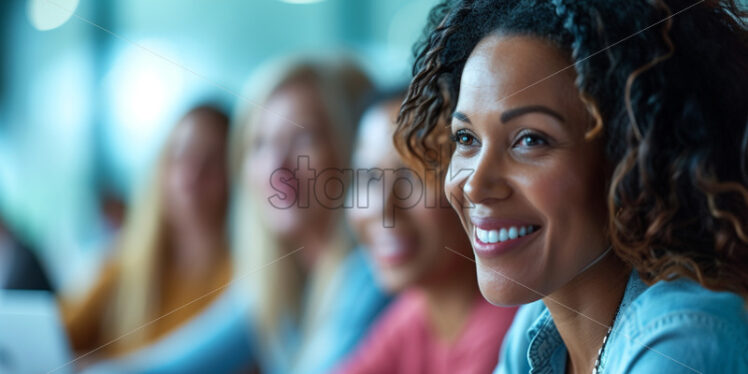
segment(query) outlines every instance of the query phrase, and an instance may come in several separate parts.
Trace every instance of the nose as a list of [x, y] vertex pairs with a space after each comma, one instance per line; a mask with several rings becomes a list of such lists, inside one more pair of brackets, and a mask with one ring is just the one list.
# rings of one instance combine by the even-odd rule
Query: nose
[[508, 162], [504, 157], [496, 154], [489, 149], [485, 149], [479, 156], [474, 169], [467, 178], [462, 188], [464, 196], [472, 203], [477, 204], [486, 204], [492, 202], [505, 200], [511, 197], [513, 191], [507, 178]]
[[385, 170], [379, 169], [374, 169], [367, 175], [362, 184], [358, 186], [359, 192], [359, 207], [369, 216], [381, 218], [382, 212], [386, 211], [394, 206], [394, 200], [393, 196], [394, 192], [394, 184], [389, 180], [385, 174]]
[[396, 191], [396, 182], [395, 178], [388, 178], [392, 180], [386, 180], [387, 178], [383, 177], [384, 181], [383, 182], [381, 205], [383, 222], [382, 223], [384, 228], [394, 228], [400, 214], [398, 207], [399, 198]]

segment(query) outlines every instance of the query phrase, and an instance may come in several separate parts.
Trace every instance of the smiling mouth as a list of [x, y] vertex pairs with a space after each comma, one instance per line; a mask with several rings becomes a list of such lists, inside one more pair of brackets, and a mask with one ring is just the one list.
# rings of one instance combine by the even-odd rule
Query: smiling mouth
[[375, 238], [374, 242], [369, 247], [370, 251], [379, 264], [390, 266], [399, 265], [409, 260], [415, 253], [415, 244], [411, 238], [393, 235], [389, 235], [378, 233]]
[[482, 242], [487, 244], [502, 243], [529, 235], [538, 230], [541, 226], [533, 225], [527, 225], [523, 226], [513, 226], [496, 229], [485, 230], [477, 227], [475, 227], [475, 237]]

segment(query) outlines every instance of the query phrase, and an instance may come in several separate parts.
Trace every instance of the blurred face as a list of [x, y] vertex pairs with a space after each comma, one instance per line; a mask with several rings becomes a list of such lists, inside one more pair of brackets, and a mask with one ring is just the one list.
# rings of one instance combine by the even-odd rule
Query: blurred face
[[604, 231], [606, 221], [603, 152], [600, 140], [587, 141], [584, 137], [592, 123], [574, 85], [575, 76], [571, 69], [555, 74], [571, 63], [556, 49], [535, 38], [523, 37], [489, 36], [479, 43], [469, 58], [463, 71], [458, 102], [451, 126], [456, 146], [445, 188], [470, 238], [476, 255], [479, 282], [483, 295], [493, 303], [506, 305], [526, 303], [542, 297], [527, 288], [548, 295], [571, 281], [583, 267], [599, 255], [608, 246]]
[[257, 125], [253, 127], [245, 167], [253, 193], [258, 194], [260, 207], [271, 231], [283, 237], [296, 237], [311, 232], [319, 232], [329, 221], [333, 198], [344, 193], [342, 185], [331, 183], [327, 194], [315, 189], [315, 175], [328, 168], [343, 168], [335, 152], [336, 136], [317, 89], [305, 82], [296, 82], [281, 88], [269, 98], [260, 111]]
[[227, 167], [227, 131], [226, 124], [216, 123], [220, 119], [208, 114], [199, 113], [189, 115], [178, 124], [169, 156], [166, 176], [165, 193], [168, 206], [167, 213], [172, 220], [182, 222], [186, 220], [199, 224], [212, 224], [223, 222], [228, 198]]
[[[468, 261], [446, 249], [446, 245], [454, 250], [469, 254], [469, 243], [454, 212], [444, 200], [441, 191], [431, 191], [428, 195], [441, 197], [427, 208], [426, 203], [427, 194], [410, 190], [410, 180], [418, 179], [425, 180], [423, 176], [412, 171], [393, 172], [404, 167], [392, 143], [392, 133], [399, 102], [393, 102], [372, 110], [364, 117], [354, 157], [354, 164], [358, 177], [354, 190], [359, 201], [349, 213], [350, 220], [363, 245], [368, 249], [374, 261], [377, 275], [381, 283], [393, 292], [407, 287], [420, 285], [444, 275], [453, 267], [455, 261]], [[413, 183], [418, 189], [425, 184]]]

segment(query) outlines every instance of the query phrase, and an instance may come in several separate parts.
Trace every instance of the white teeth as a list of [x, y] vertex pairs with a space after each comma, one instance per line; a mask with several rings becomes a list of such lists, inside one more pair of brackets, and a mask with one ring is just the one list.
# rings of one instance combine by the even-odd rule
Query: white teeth
[[380, 244], [372, 246], [372, 250], [377, 256], [384, 257], [392, 257], [401, 255], [405, 251], [400, 246], [383, 243], [378, 243]]
[[507, 230], [504, 228], [502, 228], [499, 232], [499, 241], [502, 242], [507, 240], [508, 238]]
[[531, 224], [526, 226], [522, 226], [518, 228], [514, 226], [508, 228], [502, 228], [499, 230], [484, 230], [476, 227], [475, 232], [477, 237], [481, 242], [488, 243], [493, 243], [502, 242], [531, 234], [535, 230]]
[[515, 227], [511, 227], [508, 231], [509, 240], [510, 239], [516, 239], [518, 236], [518, 229]]
[[482, 241], [483, 242], [488, 242], [488, 232], [484, 230], [478, 229], [476, 229], [476, 233], [478, 237], [478, 239]]
[[488, 233], [488, 242], [493, 243], [498, 242], [499, 238], [499, 235], [497, 231], [495, 230], [490, 230]]
[[401, 252], [400, 249], [394, 246], [386, 246], [388, 247], [383, 247], [380, 251], [383, 255], [387, 255], [389, 256], [398, 254]]

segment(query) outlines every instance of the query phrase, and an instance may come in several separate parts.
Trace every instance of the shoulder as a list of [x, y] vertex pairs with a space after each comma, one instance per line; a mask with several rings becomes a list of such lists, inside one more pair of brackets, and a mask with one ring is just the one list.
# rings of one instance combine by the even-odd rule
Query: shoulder
[[411, 352], [415, 346], [412, 338], [424, 324], [425, 314], [417, 295], [412, 292], [406, 291], [395, 299], [387, 308], [369, 330], [367, 335], [353, 353], [335, 373], [355, 374], [367, 373], [390, 372], [396, 371], [399, 363], [406, 351]]
[[376, 315], [389, 303], [390, 297], [378, 284], [374, 276], [371, 265], [360, 248], [355, 248], [343, 259], [335, 280], [335, 304], [342, 313], [349, 318], [359, 316], [367, 320]]
[[[661, 281], [646, 289], [635, 299], [620, 318], [621, 327], [612, 346], [618, 346], [620, 361], [618, 365], [622, 371], [646, 371], [691, 372], [695, 370], [705, 372], [726, 369], [730, 371], [748, 371], [748, 313], [743, 299], [734, 293], [707, 290], [693, 280], [680, 279], [672, 281]], [[611, 344], [615, 338], [611, 335]]]
[[[731, 331], [745, 333], [748, 328], [748, 316], [744, 300], [734, 293], [713, 291], [704, 288], [699, 284], [689, 279], [679, 279], [672, 281], [661, 281], [648, 288], [636, 298], [626, 312], [624, 317], [630, 334], [635, 335], [647, 334], [667, 326], [687, 326], [691, 327], [704, 326], [718, 330], [725, 328]], [[748, 339], [748, 334], [742, 334], [742, 340]]]
[[712, 316], [714, 319], [729, 322], [746, 324], [746, 317], [745, 300], [731, 292], [708, 290], [693, 280], [687, 279], [678, 279], [671, 281], [660, 281], [649, 287], [637, 297], [631, 305], [631, 314], [639, 317], [653, 318], [651, 317], [678, 314], [699, 314]]

